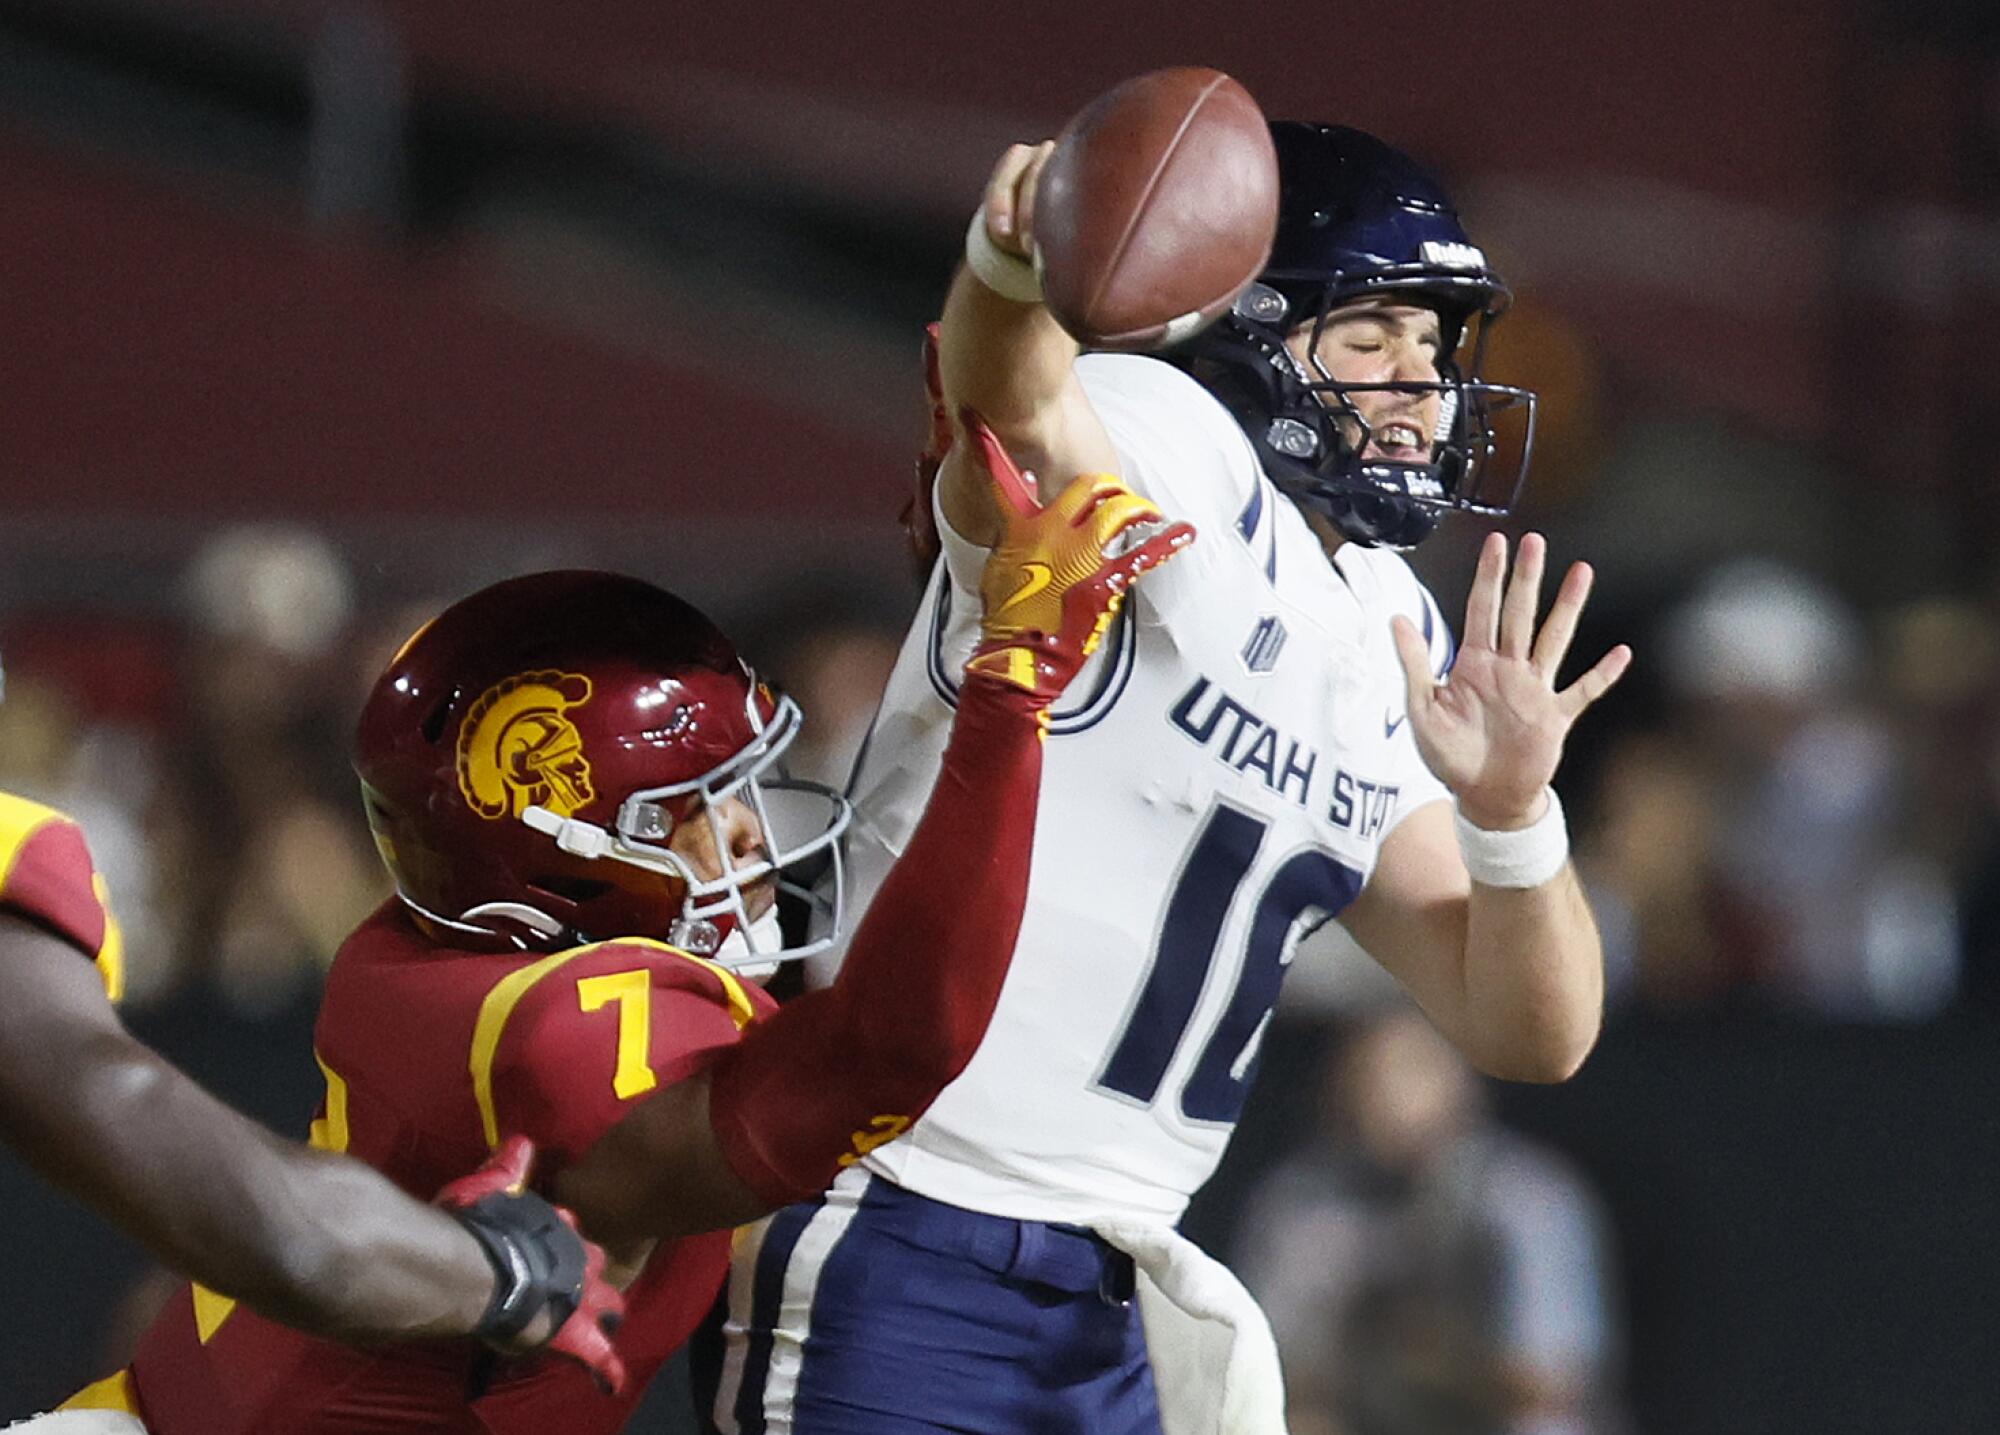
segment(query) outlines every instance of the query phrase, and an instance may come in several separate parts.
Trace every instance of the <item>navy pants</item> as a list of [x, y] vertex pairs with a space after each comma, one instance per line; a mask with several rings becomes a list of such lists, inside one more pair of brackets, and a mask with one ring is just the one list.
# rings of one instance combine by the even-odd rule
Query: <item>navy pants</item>
[[989, 1435], [1160, 1435], [1159, 1416], [1127, 1258], [1082, 1228], [992, 1216], [932, 1201], [856, 1168], [818, 1201], [784, 1209], [741, 1238], [730, 1290], [719, 1388], [707, 1403], [719, 1429], [733, 1435], [896, 1435], [944, 1431]]

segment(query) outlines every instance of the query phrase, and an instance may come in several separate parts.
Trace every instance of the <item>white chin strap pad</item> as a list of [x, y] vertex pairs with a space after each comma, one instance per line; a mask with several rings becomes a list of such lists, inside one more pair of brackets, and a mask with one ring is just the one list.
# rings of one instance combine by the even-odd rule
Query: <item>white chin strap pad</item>
[[782, 962], [772, 954], [782, 948], [782, 933], [776, 904], [752, 925], [748, 938], [741, 928], [732, 929], [711, 959], [739, 976], [754, 980], [765, 979], [777, 971]]
[[533, 830], [551, 836], [560, 850], [574, 856], [594, 860], [608, 855], [612, 849], [612, 834], [598, 826], [559, 816], [551, 810], [538, 806], [528, 806], [521, 814], [521, 820]]

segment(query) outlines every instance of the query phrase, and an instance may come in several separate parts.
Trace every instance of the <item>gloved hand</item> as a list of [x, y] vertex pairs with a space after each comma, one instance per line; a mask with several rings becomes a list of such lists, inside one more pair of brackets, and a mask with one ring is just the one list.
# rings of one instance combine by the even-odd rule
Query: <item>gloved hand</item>
[[[1108, 474], [1085, 474], [1076, 478], [1044, 509], [1033, 486], [978, 415], [968, 408], [961, 415], [965, 430], [977, 447], [994, 492], [1003, 530], [982, 575], [982, 638], [966, 668], [968, 678], [984, 676], [1020, 687], [1043, 715], [1098, 645], [1133, 580], [1194, 542], [1196, 530], [1186, 522], [1167, 523], [1159, 509]], [[1120, 537], [1142, 524], [1161, 528], [1123, 552], [1112, 552]]]
[[497, 1288], [475, 1335], [510, 1355], [546, 1348], [584, 1365], [606, 1393], [618, 1393], [626, 1382], [623, 1364], [610, 1340], [624, 1314], [623, 1296], [603, 1278], [604, 1251], [579, 1235], [572, 1213], [525, 1189], [536, 1148], [523, 1136], [505, 1139], [483, 1168], [445, 1187], [435, 1199], [481, 1243], [495, 1269]]

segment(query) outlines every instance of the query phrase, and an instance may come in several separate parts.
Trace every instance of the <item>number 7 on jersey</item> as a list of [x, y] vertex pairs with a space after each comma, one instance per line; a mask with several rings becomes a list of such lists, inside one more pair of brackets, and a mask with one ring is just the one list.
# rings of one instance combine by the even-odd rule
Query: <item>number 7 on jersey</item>
[[651, 996], [651, 973], [644, 968], [578, 979], [576, 985], [580, 1010], [588, 1014], [615, 1003], [618, 1011], [617, 1055], [613, 1083], [615, 1095], [622, 1100], [642, 1094], [657, 1086], [657, 1078], [650, 1066]]

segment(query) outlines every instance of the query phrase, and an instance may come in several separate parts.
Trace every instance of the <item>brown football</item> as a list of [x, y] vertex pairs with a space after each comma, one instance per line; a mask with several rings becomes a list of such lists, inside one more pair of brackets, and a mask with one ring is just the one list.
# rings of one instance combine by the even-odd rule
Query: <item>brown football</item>
[[1144, 350], [1179, 343], [1224, 311], [1268, 260], [1275, 230], [1279, 189], [1274, 148], [1260, 107], [1236, 81], [1214, 69], [1185, 67], [1155, 71], [1126, 81], [1091, 102], [1066, 125], [1039, 180], [1033, 215], [1034, 238], [1045, 300], [1053, 316], [1084, 345], [1097, 349]]

